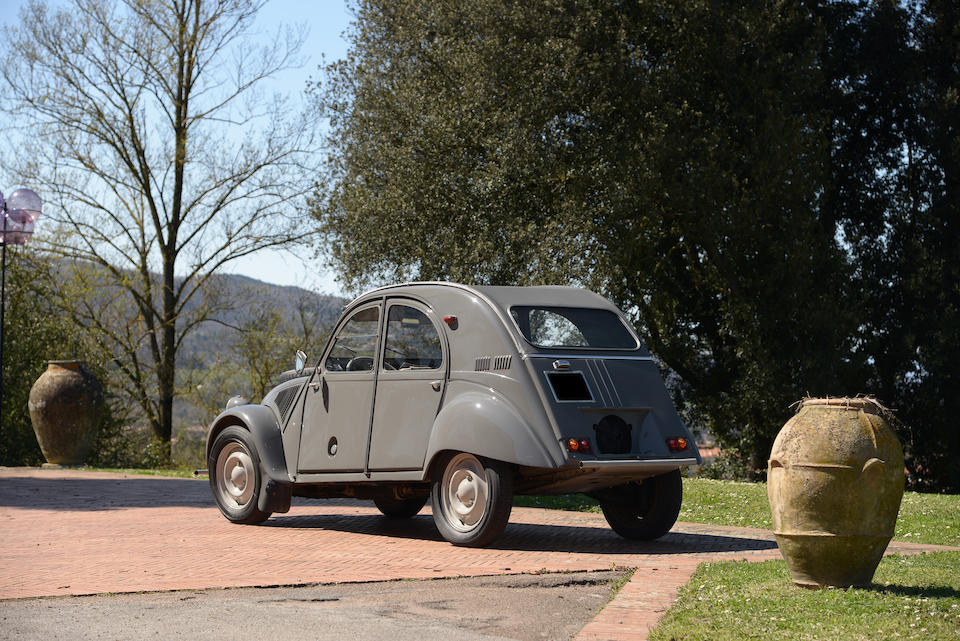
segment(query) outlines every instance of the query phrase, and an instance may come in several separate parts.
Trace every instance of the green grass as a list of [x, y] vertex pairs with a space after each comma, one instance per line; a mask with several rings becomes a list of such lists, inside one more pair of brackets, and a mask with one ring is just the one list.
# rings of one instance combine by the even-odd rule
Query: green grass
[[679, 520], [699, 523], [768, 529], [771, 527], [771, 516], [765, 484], [689, 478], [683, 480], [684, 495]]
[[808, 590], [794, 587], [782, 560], [759, 563], [725, 562], [703, 564], [679, 593], [679, 599], [649, 636], [650, 640], [719, 641], [747, 639], [761, 639], [765, 641], [841, 639], [847, 640], [904, 639], [956, 641], [960, 636], [960, 552], [938, 552], [924, 555], [886, 557], [881, 563], [870, 588]]
[[[960, 546], [960, 495], [925, 494], [905, 492], [901, 505], [895, 535], [896, 539], [913, 542]], [[960, 629], [956, 637], [960, 638]]]
[[572, 511], [591, 512], [600, 513], [599, 503], [595, 500], [582, 494], [570, 494], [566, 495], [524, 495], [514, 496], [513, 506], [524, 507], [532, 507]]
[[[764, 641], [842, 639], [846, 640], [904, 639], [957, 641], [960, 637], [960, 552], [940, 552], [926, 555], [885, 557], [881, 562], [870, 589], [806, 590], [794, 587], [783, 560], [760, 563], [726, 562], [703, 564], [680, 593], [678, 601], [648, 637], [652, 640], [714, 641], [760, 639]], [[685, 478], [680, 521], [769, 529], [771, 521], [766, 484]], [[960, 496], [906, 492], [902, 501], [895, 533], [897, 539], [914, 542], [960, 546]], [[599, 503], [583, 495], [516, 497], [516, 505], [599, 512]]]
[[85, 466], [80, 469], [86, 471], [105, 472], [123, 474], [130, 474], [143, 475], [188, 478], [194, 478], [193, 469], [180, 468], [166, 469], [168, 468], [156, 469], [128, 468], [119, 469], [117, 468], [101, 468]]
[[620, 591], [630, 580], [634, 574], [634, 570], [630, 570], [621, 577], [610, 584], [611, 596], [611, 601]]
[[[683, 483], [684, 498], [678, 520], [698, 523], [770, 529], [771, 521], [766, 485], [761, 483], [746, 483], [695, 478], [684, 478]], [[896, 539], [912, 542], [960, 546], [960, 495], [921, 494], [907, 491], [902, 502], [895, 533]], [[517, 496], [514, 503], [519, 506], [599, 512], [599, 504], [583, 494], [557, 496]]]

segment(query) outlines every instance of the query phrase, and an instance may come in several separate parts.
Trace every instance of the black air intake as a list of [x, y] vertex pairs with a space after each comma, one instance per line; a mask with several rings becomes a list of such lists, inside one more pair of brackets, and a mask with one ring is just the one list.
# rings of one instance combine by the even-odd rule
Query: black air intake
[[292, 386], [282, 390], [277, 394], [276, 401], [281, 420], [285, 420], [291, 408], [300, 386]]

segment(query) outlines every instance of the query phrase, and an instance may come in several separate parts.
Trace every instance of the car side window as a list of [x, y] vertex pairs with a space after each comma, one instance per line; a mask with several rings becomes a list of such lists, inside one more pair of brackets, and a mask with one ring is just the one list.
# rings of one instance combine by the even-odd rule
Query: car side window
[[433, 323], [423, 312], [407, 305], [395, 304], [390, 307], [388, 315], [384, 353], [383, 369], [388, 370], [421, 369], [436, 369], [442, 366], [442, 351], [440, 337]]
[[376, 352], [377, 337], [379, 326], [379, 307], [369, 307], [356, 312], [341, 328], [326, 359], [324, 367], [328, 371], [372, 371]]

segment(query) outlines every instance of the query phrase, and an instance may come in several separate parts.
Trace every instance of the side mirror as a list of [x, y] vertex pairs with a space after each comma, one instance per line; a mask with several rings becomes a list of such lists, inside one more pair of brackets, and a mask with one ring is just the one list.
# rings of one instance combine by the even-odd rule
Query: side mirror
[[295, 363], [295, 370], [298, 375], [302, 373], [304, 369], [306, 364], [307, 356], [302, 350], [297, 350], [296, 354]]

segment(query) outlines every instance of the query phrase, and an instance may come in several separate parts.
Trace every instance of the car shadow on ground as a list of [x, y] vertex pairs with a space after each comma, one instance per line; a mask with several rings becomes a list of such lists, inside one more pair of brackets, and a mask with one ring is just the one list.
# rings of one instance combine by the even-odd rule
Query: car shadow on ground
[[144, 477], [140, 478], [118, 477], [114, 479], [73, 477], [63, 478], [9, 477], [0, 478], [0, 507], [28, 509], [94, 511], [138, 507], [210, 507], [216, 509], [208, 482], [193, 479]]
[[[485, 548], [502, 550], [604, 554], [679, 554], [762, 551], [776, 549], [776, 544], [773, 540], [719, 535], [672, 532], [657, 540], [644, 542], [627, 540], [605, 527], [510, 523], [502, 536]], [[390, 519], [377, 515], [276, 515], [262, 525], [266, 527], [293, 528], [313, 528], [343, 532], [369, 534], [397, 538], [443, 541], [429, 514], [403, 520]]]
[[[38, 478], [34, 476], [0, 476], [0, 507], [28, 509], [86, 511], [96, 511], [129, 508], [176, 507], [199, 507], [217, 509], [208, 480], [204, 477], [196, 479], [184, 478], [133, 477], [117, 475], [116, 478], [89, 478], [77, 476], [68, 478]], [[372, 502], [353, 499], [324, 499], [320, 501], [294, 497], [293, 506], [318, 506], [327, 505], [372, 507]]]
[[[89, 478], [49, 478], [6, 476], [0, 479], [0, 507], [32, 509], [80, 511], [102, 511], [127, 508], [192, 507], [217, 510], [207, 481], [194, 479], [145, 477]], [[510, 523], [503, 534], [489, 549], [607, 554], [659, 554], [767, 551], [776, 548], [775, 542], [757, 538], [672, 532], [657, 541], [641, 542], [625, 540], [606, 527]], [[294, 499], [294, 505], [314, 507], [319, 514], [277, 514], [264, 523], [264, 527], [308, 529], [313, 528], [335, 531], [442, 542], [430, 514], [422, 514], [410, 519], [389, 519], [378, 514], [323, 514], [323, 506], [371, 506], [371, 502], [348, 499], [325, 499], [321, 501]]]
[[[95, 478], [76, 476], [65, 478], [39, 478], [35, 476], [0, 476], [0, 507], [52, 510], [95, 511], [129, 508], [178, 507], [199, 507], [217, 509], [209, 483], [205, 477], [197, 479], [184, 478], [134, 477], [117, 475], [116, 478]], [[372, 502], [349, 499], [324, 499], [324, 503], [331, 505], [371, 506]], [[307, 499], [294, 498], [293, 505], [320, 505]]]

